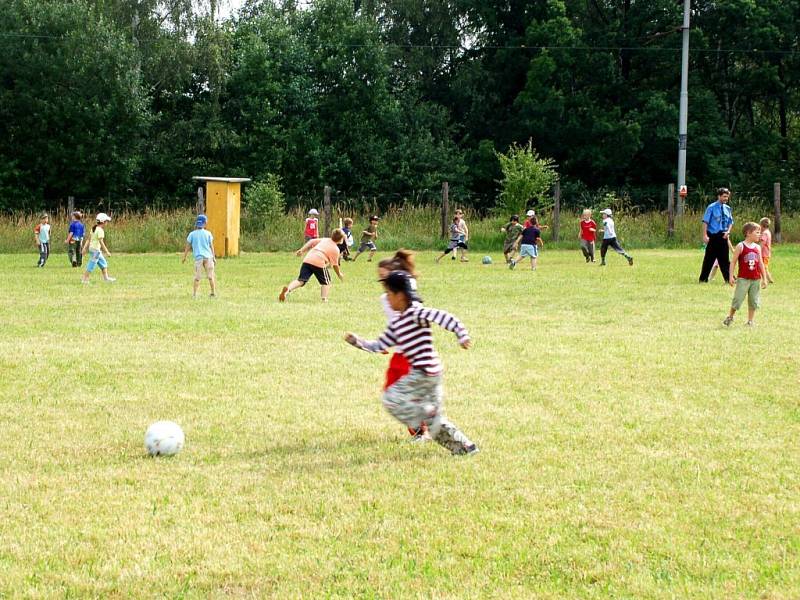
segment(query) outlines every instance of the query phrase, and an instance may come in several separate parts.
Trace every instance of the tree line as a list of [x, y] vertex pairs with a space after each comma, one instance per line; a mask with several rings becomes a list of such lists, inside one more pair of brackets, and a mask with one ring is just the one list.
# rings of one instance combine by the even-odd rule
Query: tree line
[[[566, 200], [602, 191], [628, 195], [644, 208], [663, 205], [664, 186], [676, 178], [682, 1], [660, 0], [251, 0], [232, 18], [220, 19], [216, 0], [4, 0], [0, 24], [0, 210], [37, 210], [62, 197], [124, 196], [134, 207], [189, 205], [194, 197], [192, 175], [244, 176], [277, 182], [289, 205], [299, 197], [317, 196], [325, 184], [347, 198], [415, 198], [449, 181], [452, 196], [481, 210], [496, 204], [501, 170], [498, 154], [530, 141], [541, 156], [554, 160]], [[723, 185], [768, 191], [775, 180], [792, 190], [800, 169], [800, 0], [694, 0], [692, 14], [688, 156], [688, 184], [693, 191]]]

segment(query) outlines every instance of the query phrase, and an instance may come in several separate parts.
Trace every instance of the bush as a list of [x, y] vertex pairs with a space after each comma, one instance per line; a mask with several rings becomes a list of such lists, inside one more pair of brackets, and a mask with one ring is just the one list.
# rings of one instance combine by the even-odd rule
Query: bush
[[497, 153], [503, 174], [503, 178], [500, 183], [502, 188], [498, 208], [504, 213], [523, 213], [532, 199], [538, 199], [537, 208], [541, 214], [552, 208], [553, 201], [544, 201], [558, 177], [555, 168], [555, 164], [552, 159], [539, 156], [530, 139], [526, 145], [520, 146], [515, 143], [510, 147], [507, 154]]
[[278, 220], [284, 215], [285, 207], [285, 197], [280, 188], [280, 176], [273, 174], [267, 174], [265, 180], [254, 183], [248, 187], [247, 194], [246, 214], [244, 221], [244, 228], [251, 231], [264, 228], [268, 223]]

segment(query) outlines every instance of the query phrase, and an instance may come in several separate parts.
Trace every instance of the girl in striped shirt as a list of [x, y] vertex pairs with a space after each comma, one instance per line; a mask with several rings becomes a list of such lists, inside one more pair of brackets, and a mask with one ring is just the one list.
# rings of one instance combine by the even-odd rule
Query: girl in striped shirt
[[349, 332], [344, 339], [352, 345], [370, 352], [380, 353], [392, 347], [397, 348], [410, 363], [411, 371], [384, 390], [382, 403], [390, 414], [410, 428], [417, 429], [425, 424], [431, 437], [438, 443], [457, 455], [478, 453], [478, 448], [445, 416], [442, 403], [442, 364], [433, 346], [431, 323], [435, 323], [443, 328], [455, 333], [462, 348], [468, 349], [472, 344], [465, 326], [454, 316], [442, 310], [424, 307], [412, 287], [411, 277], [406, 271], [392, 271], [384, 281], [388, 301], [392, 308], [399, 313], [389, 324], [378, 340], [367, 341]]

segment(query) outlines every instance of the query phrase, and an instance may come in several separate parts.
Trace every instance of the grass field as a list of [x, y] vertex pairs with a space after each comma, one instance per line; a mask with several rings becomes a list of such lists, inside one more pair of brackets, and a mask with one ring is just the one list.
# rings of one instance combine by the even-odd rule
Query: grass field
[[[702, 253], [685, 250], [638, 250], [633, 269], [615, 254], [606, 268], [585, 264], [577, 251], [544, 251], [538, 272], [495, 265], [433, 263], [433, 252], [420, 255], [421, 292], [427, 304], [453, 311], [469, 326], [475, 347], [463, 352], [451, 334], [435, 334], [444, 363], [447, 413], [482, 449], [476, 457], [452, 457], [436, 444], [411, 445], [403, 428], [383, 411], [378, 398], [387, 357], [360, 352], [342, 342], [345, 331], [376, 337], [383, 324], [373, 263], [345, 264], [346, 282], [334, 285], [329, 305], [321, 304], [316, 283], [277, 303], [279, 287], [297, 275], [300, 260], [286, 254], [250, 254], [218, 263], [221, 298], [191, 300], [191, 266], [174, 255], [116, 255], [109, 259], [117, 283], [82, 285], [62, 254], [37, 271], [35, 253], [2, 256], [5, 285], [0, 302], [0, 420], [0, 596], [16, 597], [669, 598], [798, 598], [800, 594], [800, 443], [798, 279], [800, 248], [780, 246], [773, 257], [775, 285], [764, 291], [755, 329], [746, 328], [741, 315], [730, 329], [722, 327], [732, 290], [720, 283], [696, 284]], [[150, 459], [144, 453], [143, 436], [147, 425], [162, 418], [180, 422], [188, 439], [183, 453], [171, 459]]]

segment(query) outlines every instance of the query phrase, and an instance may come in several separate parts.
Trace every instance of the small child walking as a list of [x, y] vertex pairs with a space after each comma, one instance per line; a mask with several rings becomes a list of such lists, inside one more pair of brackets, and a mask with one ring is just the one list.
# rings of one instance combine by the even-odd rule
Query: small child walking
[[772, 233], [770, 229], [771, 225], [771, 220], [766, 217], [761, 219], [759, 223], [761, 230], [760, 239], [760, 243], [762, 255], [762, 259], [766, 276], [768, 283], [774, 283], [769, 267], [771, 257], [772, 237]]
[[748, 302], [748, 315], [747, 326], [753, 326], [755, 312], [760, 306], [760, 288], [766, 288], [767, 280], [760, 247], [758, 243], [761, 233], [760, 226], [753, 222], [748, 222], [743, 227], [744, 241], [738, 244], [735, 248], [732, 262], [738, 264], [738, 279], [735, 278], [731, 269], [729, 282], [735, 289], [731, 307], [728, 315], [722, 323], [726, 326], [730, 326], [733, 322], [735, 313], [742, 305], [746, 295]]
[[308, 211], [308, 216], [305, 220], [304, 237], [304, 241], [307, 242], [311, 239], [317, 239], [319, 236], [318, 216], [320, 212], [313, 208]]
[[197, 216], [194, 230], [188, 234], [186, 241], [182, 258], [182, 263], [186, 262], [187, 255], [191, 249], [194, 259], [194, 276], [192, 297], [196, 299], [201, 279], [205, 275], [209, 281], [210, 287], [210, 297], [216, 297], [215, 260], [213, 245], [213, 235], [206, 229], [207, 217], [204, 213]]
[[375, 242], [378, 238], [378, 225], [379, 217], [374, 215], [370, 219], [368, 228], [363, 231], [358, 249], [356, 254], [352, 260], [355, 261], [361, 254], [367, 250], [371, 251], [367, 260], [370, 263], [377, 249]]
[[592, 218], [592, 213], [591, 209], [585, 209], [582, 213], [580, 224], [580, 232], [579, 236], [581, 249], [586, 263], [595, 262], [595, 243], [597, 227], [596, 223]]
[[614, 222], [612, 218], [612, 212], [609, 207], [600, 212], [603, 216], [603, 224], [604, 230], [603, 241], [601, 247], [601, 261], [600, 266], [606, 266], [605, 257], [609, 246], [627, 259], [629, 266], [633, 266], [633, 258], [622, 248], [617, 240]]
[[73, 268], [82, 267], [82, 245], [85, 233], [85, 227], [82, 221], [83, 214], [79, 211], [72, 212], [72, 220], [70, 224], [66, 241], [68, 248], [68, 258]]
[[111, 217], [104, 213], [99, 213], [96, 218], [96, 223], [92, 228], [90, 236], [84, 242], [84, 246], [81, 251], [85, 254], [88, 247], [89, 257], [86, 269], [82, 278], [82, 283], [88, 284], [90, 275], [93, 271], [95, 266], [99, 266], [103, 275], [104, 281], [109, 282], [113, 282], [117, 279], [110, 276], [108, 272], [108, 265], [105, 257], [111, 255], [104, 241], [105, 236], [104, 231], [105, 224], [111, 221]]
[[350, 249], [354, 244], [352, 233], [353, 218], [345, 218], [341, 228], [344, 238], [341, 243], [337, 245], [340, 251], [340, 260], [350, 261]]
[[50, 231], [51, 227], [49, 223], [49, 215], [45, 213], [40, 216], [40, 223], [34, 228], [35, 240], [39, 250], [39, 259], [36, 267], [43, 268], [50, 254]]
[[519, 251], [519, 255], [516, 259], [512, 258], [508, 265], [512, 271], [520, 261], [521, 262], [525, 257], [529, 257], [531, 262], [531, 270], [536, 270], [539, 249], [543, 244], [537, 216], [531, 216], [527, 225], [523, 230], [518, 239]]
[[456, 256], [456, 250], [460, 248], [465, 248], [466, 246], [465, 242], [463, 242], [463, 236], [459, 228], [459, 217], [454, 215], [453, 220], [449, 228], [450, 239], [447, 246], [438, 257], [436, 257], [435, 262], [438, 263], [443, 257], [452, 252], [453, 254], [452, 259], [455, 260]]
[[503, 252], [506, 264], [510, 263], [511, 258], [516, 250], [517, 242], [524, 228], [519, 222], [519, 216], [515, 214], [511, 216], [510, 221], [501, 228], [501, 232], [505, 233], [505, 236], [503, 246]]
[[404, 271], [393, 271], [386, 277], [384, 284], [389, 304], [399, 314], [377, 340], [367, 341], [349, 332], [344, 339], [353, 346], [371, 352], [382, 352], [392, 347], [398, 348], [412, 365], [410, 372], [389, 386], [383, 394], [382, 401], [385, 408], [390, 414], [410, 428], [418, 429], [424, 422], [432, 439], [455, 455], [475, 454], [479, 449], [465, 434], [446, 418], [443, 407], [442, 363], [433, 346], [431, 323], [435, 323], [447, 330], [455, 333], [462, 348], [467, 349], [472, 345], [468, 332], [459, 319], [445, 311], [423, 306], [412, 288], [410, 275]]

